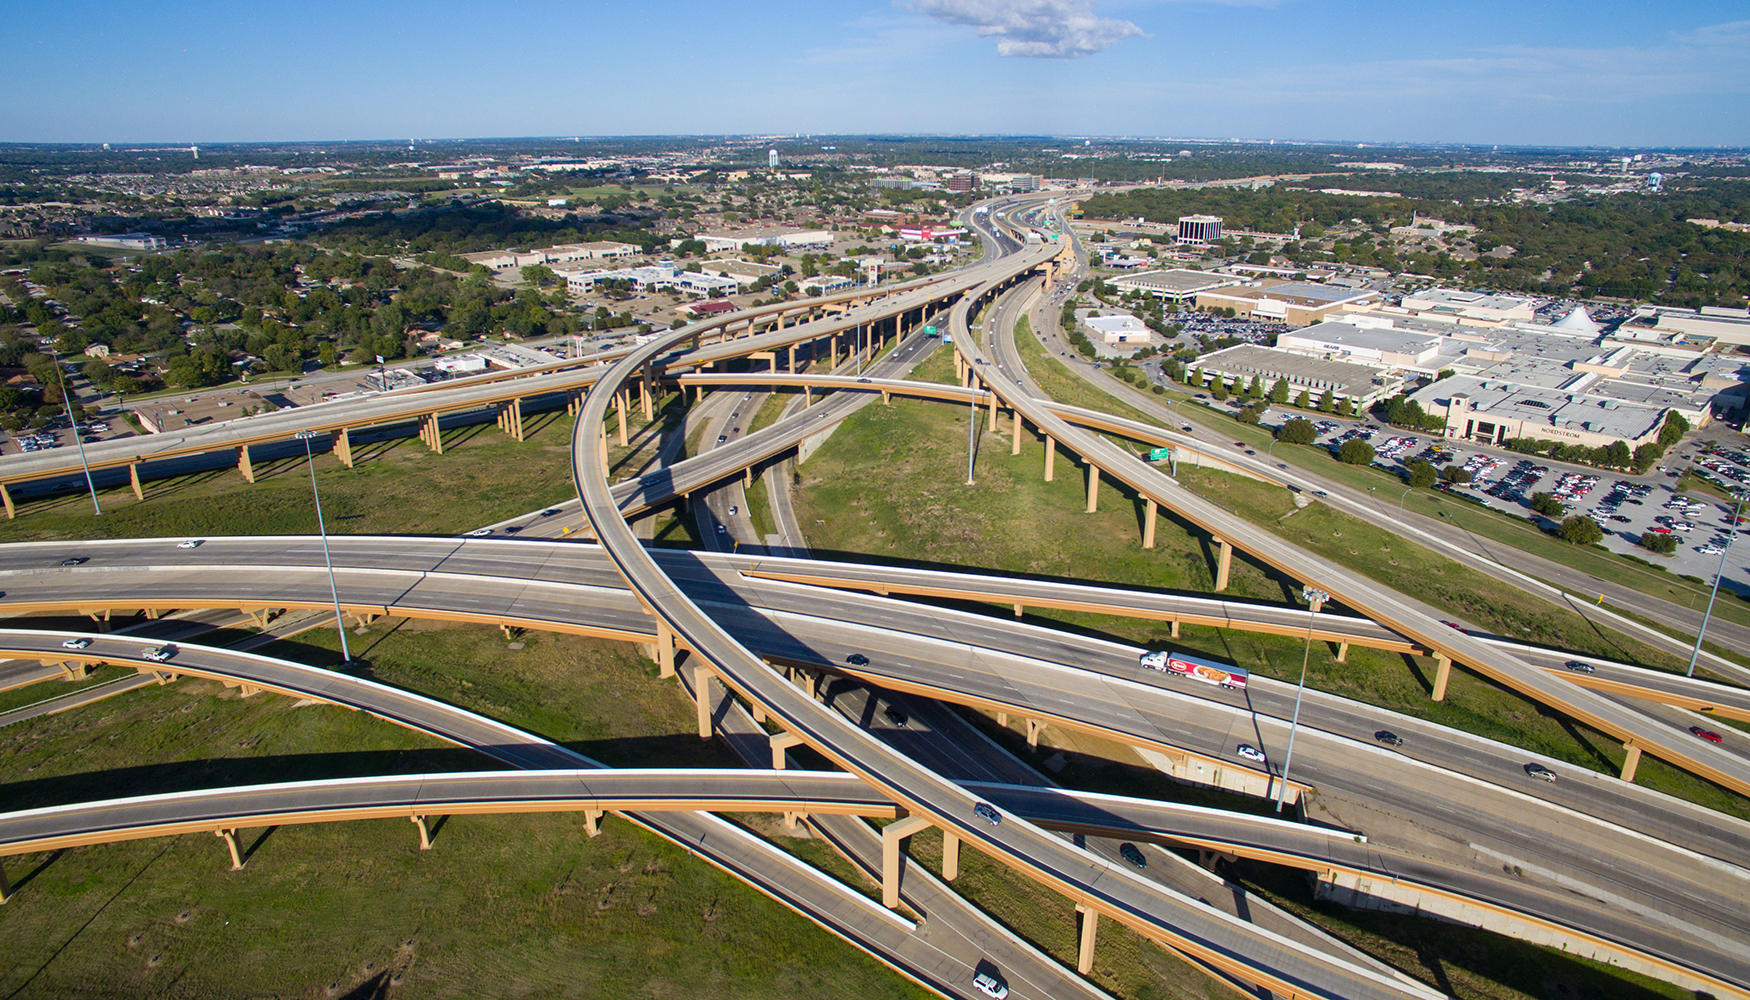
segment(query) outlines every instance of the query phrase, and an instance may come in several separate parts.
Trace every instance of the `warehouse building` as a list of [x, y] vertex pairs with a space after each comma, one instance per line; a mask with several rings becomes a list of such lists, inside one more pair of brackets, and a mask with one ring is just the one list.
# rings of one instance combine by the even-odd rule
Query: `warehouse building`
[[1340, 311], [1368, 308], [1378, 302], [1378, 293], [1373, 290], [1304, 282], [1270, 282], [1254, 286], [1228, 287], [1197, 293], [1196, 304], [1201, 308], [1231, 309], [1236, 317], [1303, 327], [1317, 323]]
[[1141, 292], [1176, 303], [1188, 301], [1201, 292], [1241, 284], [1243, 279], [1230, 275], [1184, 269], [1147, 271], [1123, 276], [1108, 282], [1111, 286], [1127, 292]]
[[1279, 379], [1287, 379], [1292, 397], [1305, 390], [1316, 399], [1329, 390], [1337, 401], [1353, 399], [1360, 408], [1398, 394], [1406, 387], [1403, 375], [1389, 368], [1313, 357], [1273, 348], [1242, 344], [1206, 355], [1194, 363], [1204, 371], [1208, 385], [1219, 379], [1233, 382], [1236, 388], [1243, 389], [1256, 376], [1267, 390]]

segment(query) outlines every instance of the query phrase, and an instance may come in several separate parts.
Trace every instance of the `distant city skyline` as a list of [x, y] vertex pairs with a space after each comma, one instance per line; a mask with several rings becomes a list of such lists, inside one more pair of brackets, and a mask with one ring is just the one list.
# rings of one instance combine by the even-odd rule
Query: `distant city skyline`
[[256, 1], [192, 0], [174, 7], [25, 1], [7, 14], [12, 42], [0, 76], [9, 96], [0, 142], [196, 143], [490, 136], [863, 133], [1035, 134], [1572, 146], [1750, 146], [1750, 21], [1741, 2], [1644, 3], [1556, 0], [1533, 7], [1507, 0], [1417, 8], [1366, 0], [1339, 9], [1305, 0], [857, 0], [829, 5], [763, 0], [740, 4], [580, 5], [538, 0], [489, 11], [451, 1], [349, 5], [319, 0], [288, 10]]

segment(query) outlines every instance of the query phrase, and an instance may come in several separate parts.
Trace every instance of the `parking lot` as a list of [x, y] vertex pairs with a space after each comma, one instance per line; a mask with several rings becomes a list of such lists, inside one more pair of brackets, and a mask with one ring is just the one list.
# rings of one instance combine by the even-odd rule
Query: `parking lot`
[[[1465, 449], [1459, 443], [1424, 434], [1414, 435], [1366, 424], [1350, 425], [1332, 420], [1315, 420], [1319, 443], [1334, 449], [1347, 439], [1362, 439], [1376, 449], [1375, 466], [1401, 473], [1410, 461], [1425, 460], [1442, 469], [1450, 465], [1468, 470], [1473, 478], [1469, 484], [1440, 484], [1448, 492], [1548, 527], [1575, 513], [1592, 518], [1605, 531], [1603, 546], [1665, 567], [1671, 572], [1711, 581], [1728, 540], [1735, 504], [1706, 494], [1677, 492], [1673, 473], [1650, 482], [1613, 477], [1610, 473], [1555, 469], [1532, 458], [1511, 458]], [[1717, 448], [1702, 451], [1696, 470], [1736, 489], [1750, 485], [1750, 450]], [[1731, 547], [1723, 585], [1750, 592], [1750, 545]], [[1670, 557], [1653, 554], [1637, 544], [1646, 532], [1676, 535], [1679, 546]], [[1531, 500], [1537, 493], [1549, 493], [1564, 507], [1561, 517], [1547, 517], [1532, 511]]]

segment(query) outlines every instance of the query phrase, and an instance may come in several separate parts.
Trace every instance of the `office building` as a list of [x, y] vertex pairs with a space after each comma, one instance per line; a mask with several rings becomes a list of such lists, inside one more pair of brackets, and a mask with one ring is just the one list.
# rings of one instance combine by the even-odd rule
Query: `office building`
[[1222, 218], [1208, 215], [1194, 215], [1177, 219], [1177, 239], [1179, 243], [1197, 246], [1206, 246], [1221, 239]]
[[1201, 292], [1241, 284], [1243, 279], [1229, 275], [1183, 269], [1154, 270], [1118, 277], [1108, 282], [1111, 286], [1126, 291], [1138, 291], [1176, 303], [1188, 301]]

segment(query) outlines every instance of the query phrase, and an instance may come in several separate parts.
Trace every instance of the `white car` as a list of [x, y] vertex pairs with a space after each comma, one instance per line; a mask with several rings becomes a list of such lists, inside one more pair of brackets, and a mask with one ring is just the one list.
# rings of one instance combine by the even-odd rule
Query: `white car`
[[91, 638], [82, 637], [64, 640], [61, 644], [62, 647], [68, 649], [82, 649], [90, 647], [94, 642]]
[[1004, 1000], [1008, 996], [1009, 990], [1005, 984], [989, 973], [980, 971], [976, 974], [973, 981], [975, 986], [983, 993], [994, 1000]]
[[484, 537], [493, 534], [493, 528], [481, 528], [467, 532], [464, 537]]
[[141, 655], [148, 660], [155, 662], [162, 662], [167, 661], [175, 655], [175, 648], [167, 645], [160, 647], [149, 647], [141, 650]]
[[1237, 746], [1236, 751], [1237, 755], [1248, 760], [1260, 763], [1264, 763], [1267, 759], [1264, 753], [1251, 745], [1242, 743]]
[[203, 543], [204, 539], [191, 539], [180, 542], [177, 547], [180, 549], [193, 549], [198, 547]]

